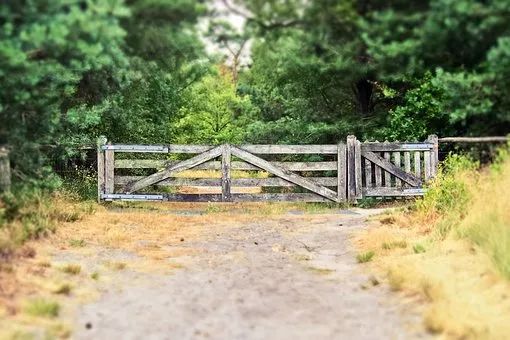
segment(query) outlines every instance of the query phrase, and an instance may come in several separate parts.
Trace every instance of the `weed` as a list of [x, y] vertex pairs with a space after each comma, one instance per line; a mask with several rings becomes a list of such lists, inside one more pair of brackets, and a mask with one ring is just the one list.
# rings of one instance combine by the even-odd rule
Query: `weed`
[[54, 318], [58, 316], [60, 309], [60, 305], [56, 302], [47, 300], [40, 298], [28, 302], [25, 307], [24, 310], [26, 313], [33, 316]]
[[126, 268], [126, 263], [122, 262], [109, 262], [109, 261], [105, 263], [108, 267], [114, 270], [122, 270]]
[[81, 271], [81, 266], [76, 264], [68, 264], [60, 268], [61, 271], [68, 274], [75, 275], [79, 274]]
[[382, 249], [389, 250], [397, 248], [406, 248], [407, 246], [407, 242], [404, 240], [398, 240], [400, 241], [396, 241], [384, 242], [382, 244]]
[[368, 252], [359, 253], [356, 257], [358, 263], [363, 263], [370, 262], [373, 258], [375, 254], [375, 252], [371, 251], [366, 251]]
[[307, 267], [308, 270], [317, 274], [322, 275], [326, 275], [330, 274], [335, 271], [334, 270], [326, 268], [320, 268], [309, 266], [311, 267]]
[[84, 240], [82, 239], [72, 239], [69, 241], [69, 245], [72, 247], [84, 247], [86, 244]]
[[414, 245], [413, 246], [413, 250], [415, 254], [419, 254], [427, 252], [426, 251], [426, 249], [422, 244], [418, 243]]
[[99, 273], [97, 272], [93, 272], [90, 277], [94, 280], [98, 280], [99, 278]]
[[68, 295], [69, 295], [72, 289], [71, 285], [67, 283], [66, 283], [59, 285], [55, 290], [54, 288], [53, 293], [57, 294]]

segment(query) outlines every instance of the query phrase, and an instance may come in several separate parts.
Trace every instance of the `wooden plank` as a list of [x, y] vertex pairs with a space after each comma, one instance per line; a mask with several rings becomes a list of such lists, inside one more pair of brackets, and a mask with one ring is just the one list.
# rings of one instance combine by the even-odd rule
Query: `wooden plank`
[[363, 191], [363, 195], [367, 197], [378, 197], [399, 196], [403, 197], [408, 196], [422, 196], [427, 190], [420, 188], [387, 188], [381, 187], [383, 188], [365, 188]]
[[[347, 197], [347, 182], [346, 173], [347, 175], [346, 168], [346, 146], [343, 142], [338, 144], [337, 161], [337, 197], [339, 201], [345, 201]], [[318, 184], [327, 185], [322, 182], [317, 182]]]
[[426, 151], [422, 154], [424, 154], [424, 169], [425, 181], [428, 181], [431, 177], [431, 155], [430, 151]]
[[510, 138], [506, 136], [490, 136], [488, 137], [448, 137], [438, 138], [438, 142], [441, 143], [448, 143], [453, 142], [453, 143], [457, 142], [462, 143], [482, 143], [505, 142], [510, 141]]
[[399, 178], [409, 184], [413, 186], [421, 186], [421, 180], [413, 175], [408, 173], [397, 167], [386, 159], [383, 158], [372, 152], [365, 152], [363, 156], [371, 161], [376, 164], [380, 166], [388, 172]]
[[421, 151], [420, 153], [419, 151], [414, 153], [414, 173], [416, 177], [421, 179]]
[[433, 179], [436, 175], [439, 162], [438, 153], [439, 155], [438, 144], [438, 136], [436, 135], [429, 135], [427, 141], [433, 145], [432, 149], [431, 150], [431, 165], [430, 163], [431, 176]]
[[101, 146], [103, 150], [113, 150], [116, 152], [142, 153], [168, 153], [169, 150], [167, 146], [159, 145], [137, 145], [117, 144], [113, 145], [111, 144]]
[[[296, 185], [281, 178], [275, 177], [271, 177], [267, 178], [231, 178], [231, 188], [234, 187], [295, 187]], [[175, 187], [184, 186], [203, 186], [208, 187], [217, 186], [221, 186], [221, 178], [169, 178], [155, 184], [158, 186], [171, 186]], [[321, 186], [336, 187], [337, 185], [337, 177], [305, 177]], [[139, 180], [145, 178], [145, 176], [115, 176], [115, 183], [122, 186]]]
[[[234, 194], [232, 196], [232, 202], [250, 202], [265, 201], [288, 202], [329, 202], [329, 200], [319, 195], [312, 193], [273, 193], [251, 194]], [[164, 201], [189, 202], [221, 202], [222, 195], [218, 194], [164, 194]]]
[[[262, 144], [258, 145], [252, 144], [247, 144], [245, 145], [237, 145], [237, 147], [254, 154], [337, 154], [337, 145], [272, 145]], [[118, 144], [107, 147], [119, 152], [145, 152], [168, 153], [196, 154], [205, 152], [216, 147], [212, 145], [183, 145], [179, 144], [161, 145], [137, 145]]]
[[104, 193], [105, 187], [105, 160], [104, 151], [99, 148], [97, 148], [97, 192], [98, 202], [102, 201], [101, 200], [101, 194]]
[[108, 150], [104, 151], [105, 158], [105, 162], [104, 166], [105, 170], [104, 187], [104, 193], [106, 194], [110, 194], [114, 193], [114, 155], [115, 151], [113, 150]]
[[[135, 168], [152, 169], [161, 169], [178, 163], [180, 161], [162, 160], [138, 159], [115, 159], [115, 169], [131, 169]], [[291, 171], [320, 171], [337, 170], [337, 161], [325, 161], [321, 162], [272, 162]], [[231, 161], [231, 169], [235, 170], [256, 171], [261, 169], [244, 161]], [[198, 170], [221, 170], [221, 162], [217, 161], [209, 161], [194, 167]]]
[[347, 196], [349, 201], [354, 201], [356, 197], [356, 175], [355, 166], [356, 162], [355, 151], [356, 137], [351, 135], [347, 137], [347, 143], [346, 147], [347, 153]]
[[364, 159], [365, 165], [365, 186], [367, 187], [371, 187], [373, 186], [372, 175], [372, 163], [368, 160], [366, 158]]
[[231, 158], [231, 154], [230, 145], [226, 144], [222, 146], [222, 177], [221, 181], [222, 191], [222, 201], [227, 202], [231, 201], [231, 173], [230, 168]]
[[[399, 168], [401, 168], [401, 157], [400, 152], [395, 152], [393, 153], [394, 157], [394, 164]], [[395, 178], [395, 185], [396, 187], [400, 187], [402, 186], [402, 182], [399, 178]]]
[[362, 194], [362, 176], [363, 166], [362, 159], [361, 146], [361, 142], [357, 140], [356, 139], [355, 146], [355, 158], [356, 186], [356, 199], [360, 199], [363, 197]]
[[233, 155], [261, 168], [275, 175], [309, 190], [329, 199], [336, 202], [337, 200], [337, 193], [325, 187], [321, 186], [306, 178], [298, 175], [278, 166], [273, 164], [246, 151], [233, 146], [231, 146], [231, 151]]
[[404, 152], [404, 171], [408, 173], [411, 173], [411, 161], [410, 152], [406, 151], [408, 152]]
[[142, 179], [134, 183], [128, 184], [124, 187], [124, 191], [127, 193], [135, 192], [143, 188], [157, 183], [167, 178], [180, 171], [186, 170], [194, 167], [209, 160], [219, 156], [222, 154], [222, 145], [186, 160], [180, 162], [156, 173]]
[[374, 164], [375, 178], [375, 186], [378, 187], [382, 187], [382, 171], [381, 167], [376, 164]]
[[[391, 187], [391, 173], [385, 169], [383, 166], [382, 169], [384, 171], [385, 187]], [[384, 152], [384, 158], [389, 164], [391, 155], [389, 152]]]
[[422, 151], [429, 150], [434, 146], [430, 143], [425, 142], [423, 143], [390, 143], [386, 142], [382, 143], [378, 142], [366, 142], [362, 144], [362, 151], [383, 152], [408, 151]]

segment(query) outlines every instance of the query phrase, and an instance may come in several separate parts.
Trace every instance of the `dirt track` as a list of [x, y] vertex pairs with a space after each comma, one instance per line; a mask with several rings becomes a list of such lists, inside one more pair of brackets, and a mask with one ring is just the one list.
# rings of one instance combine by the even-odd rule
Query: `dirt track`
[[323, 214], [303, 215], [299, 212], [290, 212], [242, 225], [221, 226], [221, 220], [199, 241], [184, 241], [183, 246], [199, 250], [196, 254], [173, 259], [184, 267], [169, 275], [137, 273], [136, 281], [128, 271], [121, 280], [129, 280], [120, 289], [107, 290], [98, 301], [83, 306], [79, 312], [73, 337], [81, 339], [330, 339], [348, 338], [353, 339], [405, 339], [426, 337], [420, 326], [420, 318], [410, 311], [383, 285], [373, 286], [367, 276], [356, 262], [349, 240], [352, 231], [364, 227], [364, 221], [370, 212], [358, 210]]

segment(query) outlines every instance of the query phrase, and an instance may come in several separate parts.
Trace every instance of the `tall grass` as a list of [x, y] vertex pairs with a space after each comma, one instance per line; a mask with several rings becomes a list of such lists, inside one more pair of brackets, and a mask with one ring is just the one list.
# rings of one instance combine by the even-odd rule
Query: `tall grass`
[[509, 153], [510, 147], [500, 149], [496, 162], [490, 168], [479, 170], [479, 164], [464, 156], [452, 155], [444, 163], [437, 177], [430, 187], [423, 200], [417, 202], [415, 216], [431, 226], [433, 235], [441, 239], [451, 235], [465, 238], [476, 244], [490, 256], [496, 267], [505, 278], [510, 279], [510, 158]]

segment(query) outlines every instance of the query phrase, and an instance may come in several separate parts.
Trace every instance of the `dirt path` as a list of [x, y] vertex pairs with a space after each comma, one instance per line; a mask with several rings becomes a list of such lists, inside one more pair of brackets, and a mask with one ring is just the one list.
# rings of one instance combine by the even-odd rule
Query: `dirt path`
[[352, 231], [363, 226], [368, 212], [341, 211], [337, 213], [317, 214], [311, 217], [292, 212], [267, 217], [264, 221], [255, 221], [238, 225], [222, 226], [221, 219], [198, 241], [183, 241], [182, 246], [200, 250], [194, 255], [187, 255], [176, 259], [183, 266], [169, 275], [153, 274], [124, 274], [123, 280], [130, 280], [119, 289], [106, 290], [98, 301], [85, 305], [79, 310], [74, 335], [78, 339], [307, 339], [349, 338], [354, 339], [404, 339], [425, 337], [419, 326], [419, 317], [409, 311], [382, 285], [373, 286], [357, 264], [348, 239]]

